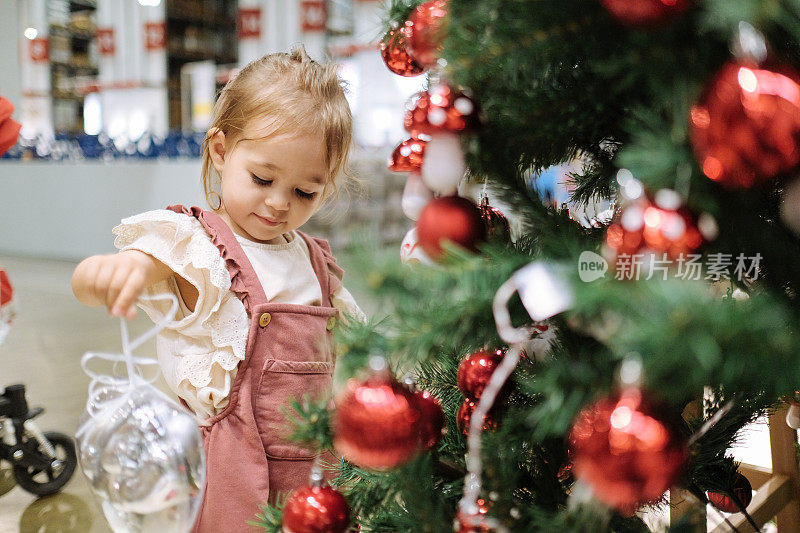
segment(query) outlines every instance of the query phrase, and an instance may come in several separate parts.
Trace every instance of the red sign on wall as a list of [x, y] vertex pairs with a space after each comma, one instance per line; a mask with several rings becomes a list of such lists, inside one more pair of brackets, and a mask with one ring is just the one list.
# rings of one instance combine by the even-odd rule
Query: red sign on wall
[[238, 39], [260, 38], [261, 34], [261, 8], [242, 8], [238, 10], [238, 18], [237, 22], [238, 34]]
[[98, 28], [96, 31], [96, 41], [99, 54], [105, 56], [113, 56], [115, 53], [115, 47], [114, 28]]
[[149, 51], [154, 51], [161, 50], [166, 48], [166, 24], [163, 22], [149, 22], [144, 24], [145, 38], [145, 49]]
[[49, 60], [49, 40], [45, 37], [41, 37], [39, 38], [31, 39], [29, 42], [29, 55], [32, 62], [45, 62]]
[[326, 3], [322, 0], [303, 0], [301, 3], [301, 17], [302, 31], [307, 33], [325, 31], [327, 19]]

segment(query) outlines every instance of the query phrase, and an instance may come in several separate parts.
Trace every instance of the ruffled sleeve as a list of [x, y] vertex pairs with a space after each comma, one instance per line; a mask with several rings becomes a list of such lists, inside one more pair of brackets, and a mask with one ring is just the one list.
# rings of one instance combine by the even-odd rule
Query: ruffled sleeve
[[[198, 298], [193, 312], [182, 303], [176, 317], [159, 336], [157, 343], [158, 358], [166, 382], [200, 417], [214, 416], [226, 406], [238, 363], [244, 359], [249, 325], [247, 314], [242, 303], [230, 289], [230, 277], [224, 261], [202, 226], [196, 218], [166, 210], [155, 210], [124, 219], [113, 231], [116, 236], [115, 245], [120, 250], [135, 249], [150, 255], [163, 263], [197, 289]], [[181, 298], [174, 276], [166, 280], [148, 287], [138, 303], [153, 321], [162, 320], [169, 307], [169, 302], [151, 299], [154, 294], [170, 292]]]

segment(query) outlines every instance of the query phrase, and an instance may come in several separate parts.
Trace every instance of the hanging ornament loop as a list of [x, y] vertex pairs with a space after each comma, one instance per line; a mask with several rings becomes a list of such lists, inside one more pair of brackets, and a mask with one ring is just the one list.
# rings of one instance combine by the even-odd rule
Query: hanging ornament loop
[[[106, 400], [101, 400], [102, 395], [97, 394], [100, 389], [107, 386], [122, 390], [134, 386], [138, 383], [152, 383], [156, 378], [158, 372], [152, 372], [150, 378], [145, 378], [145, 369], [158, 368], [158, 362], [155, 358], [134, 356], [132, 352], [161, 331], [172, 321], [179, 306], [177, 297], [168, 293], [164, 293], [153, 296], [153, 300], [171, 300], [171, 305], [164, 318], [143, 334], [131, 341], [126, 319], [120, 317], [120, 323], [122, 354], [98, 352], [86, 352], [81, 359], [81, 366], [83, 370], [91, 379], [86, 407], [87, 412], [92, 416], [102, 408], [102, 403]], [[90, 363], [98, 360], [113, 363], [114, 372], [110, 375], [92, 369]], [[121, 375], [116, 370], [120, 364], [124, 364], [126, 371]]]
[[496, 292], [493, 302], [493, 311], [498, 332], [502, 340], [509, 344], [510, 348], [497, 368], [493, 373], [481, 396], [477, 408], [471, 415], [467, 445], [467, 475], [465, 479], [464, 494], [459, 504], [461, 512], [468, 516], [476, 514], [478, 510], [478, 499], [482, 485], [481, 434], [484, 418], [488, 414], [507, 379], [514, 370], [520, 358], [523, 344], [533, 336], [530, 327], [515, 328], [511, 321], [508, 304], [515, 292], [519, 291], [521, 299], [531, 317], [537, 321], [545, 320], [567, 309], [572, 304], [572, 293], [551, 265], [536, 261], [515, 272], [510, 279], [503, 283]]

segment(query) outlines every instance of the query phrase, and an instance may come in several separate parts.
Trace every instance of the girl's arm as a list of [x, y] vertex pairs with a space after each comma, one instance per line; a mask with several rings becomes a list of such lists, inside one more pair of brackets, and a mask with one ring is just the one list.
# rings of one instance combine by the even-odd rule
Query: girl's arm
[[[72, 286], [73, 292], [79, 301], [89, 306], [105, 305], [112, 315], [133, 318], [136, 314], [135, 302], [145, 288], [157, 282], [165, 280], [174, 274], [170, 268], [150, 255], [136, 250], [126, 250], [116, 254], [91, 256], [80, 263], [76, 268], [72, 278]], [[190, 310], [194, 309], [198, 296], [197, 289], [181, 277], [176, 275], [176, 280], [184, 302]]]

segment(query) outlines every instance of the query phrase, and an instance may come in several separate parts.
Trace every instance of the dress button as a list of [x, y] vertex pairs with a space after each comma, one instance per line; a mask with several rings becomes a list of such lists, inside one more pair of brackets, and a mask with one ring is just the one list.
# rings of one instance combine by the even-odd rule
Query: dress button
[[332, 316], [327, 319], [327, 322], [326, 327], [329, 331], [333, 329], [336, 323], [336, 317]]
[[271, 317], [270, 313], [264, 313], [260, 316], [259, 321], [259, 325], [262, 327], [266, 327], [270, 322], [271, 321]]

